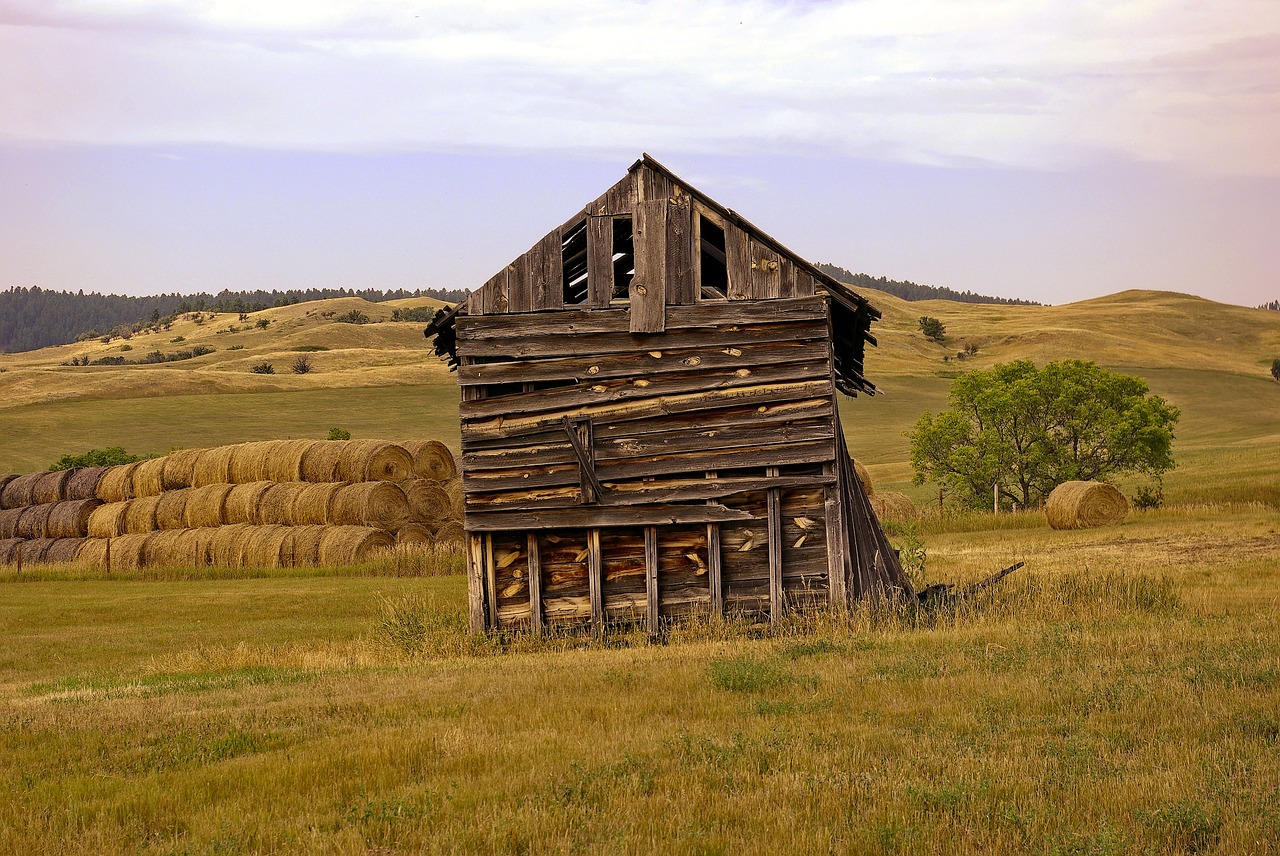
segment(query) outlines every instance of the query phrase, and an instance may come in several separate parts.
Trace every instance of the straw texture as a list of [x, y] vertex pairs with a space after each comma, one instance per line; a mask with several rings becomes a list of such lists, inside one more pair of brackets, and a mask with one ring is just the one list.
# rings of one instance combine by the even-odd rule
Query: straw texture
[[11, 509], [0, 510], [0, 540], [9, 540], [17, 537], [18, 525], [20, 519], [25, 509], [21, 508]]
[[274, 485], [265, 480], [243, 484], [236, 484], [227, 495], [224, 508], [223, 524], [253, 524], [258, 518], [258, 507], [264, 494]]
[[121, 502], [133, 498], [133, 474], [138, 465], [137, 463], [109, 467], [102, 476], [97, 486], [97, 498], [108, 503]]
[[15, 536], [30, 539], [41, 539], [47, 537], [47, 526], [49, 517], [53, 508], [52, 504], [31, 505], [23, 509], [18, 521]]
[[83, 538], [88, 534], [89, 522], [94, 511], [103, 504], [97, 499], [63, 501], [52, 505], [46, 523], [46, 533], [48, 537], [59, 538]]
[[301, 461], [301, 473], [305, 481], [314, 483], [340, 480], [335, 477], [339, 458], [343, 454], [344, 441], [318, 441], [304, 452]]
[[163, 492], [163, 477], [166, 459], [162, 457], [139, 461], [132, 474], [133, 492], [133, 497], [154, 497]]
[[329, 510], [329, 522], [338, 525], [372, 526], [382, 529], [393, 530], [410, 521], [409, 506], [405, 494], [397, 485], [389, 482], [360, 482], [344, 486], [334, 494]]
[[83, 467], [74, 469], [65, 487], [65, 499], [72, 500], [92, 499], [97, 498], [97, 487], [101, 478], [108, 468], [103, 466]]
[[217, 527], [223, 523], [227, 497], [234, 488], [228, 484], [212, 484], [199, 487], [193, 487], [186, 496], [184, 506], [184, 523], [189, 528]]
[[183, 449], [169, 453], [164, 459], [164, 464], [162, 474], [162, 484], [165, 491], [176, 490], [191, 487], [193, 483], [195, 468], [203, 449]]
[[32, 486], [31, 496], [32, 504], [46, 504], [58, 502], [65, 498], [65, 491], [67, 483], [73, 474], [71, 470], [43, 472]]
[[25, 543], [23, 539], [13, 538], [7, 538], [5, 539], [0, 539], [0, 565], [13, 564], [17, 562], [21, 545]]
[[447, 491], [436, 482], [426, 479], [411, 479], [399, 485], [406, 496], [411, 520], [423, 523], [435, 523], [448, 519], [452, 516], [452, 500]]
[[340, 441], [344, 445], [339, 455], [334, 480], [351, 482], [382, 481], [398, 482], [412, 477], [414, 461], [402, 446], [384, 441], [372, 440]]
[[1130, 506], [1123, 494], [1114, 486], [1101, 482], [1069, 481], [1058, 485], [1051, 493], [1046, 501], [1045, 510], [1049, 525], [1055, 529], [1084, 529], [1119, 524], [1125, 520]]
[[87, 526], [87, 533], [90, 537], [103, 539], [112, 538], [126, 534], [126, 515], [128, 511], [129, 502], [116, 502], [103, 504], [93, 510], [90, 515]]
[[0, 494], [0, 505], [5, 509], [23, 508], [33, 504], [33, 489], [44, 473], [33, 473], [15, 477], [8, 481]]
[[367, 560], [375, 551], [393, 546], [393, 537], [383, 530], [356, 526], [335, 526], [328, 527], [321, 540], [319, 547], [318, 565], [333, 566], [354, 564]]
[[882, 492], [869, 497], [873, 509], [881, 522], [906, 522], [916, 518], [918, 514], [918, 510], [912, 501], [903, 494], [895, 492]]
[[419, 478], [442, 482], [457, 476], [458, 472], [456, 459], [447, 447], [438, 440], [411, 440], [400, 443], [412, 457], [414, 474]]
[[166, 491], [159, 496], [156, 507], [156, 529], [161, 530], [180, 530], [186, 528], [186, 503], [193, 489], [187, 488]]
[[192, 487], [216, 484], [223, 484], [230, 483], [230, 471], [231, 461], [235, 446], [224, 446], [202, 450], [197, 457], [193, 468], [192, 479]]

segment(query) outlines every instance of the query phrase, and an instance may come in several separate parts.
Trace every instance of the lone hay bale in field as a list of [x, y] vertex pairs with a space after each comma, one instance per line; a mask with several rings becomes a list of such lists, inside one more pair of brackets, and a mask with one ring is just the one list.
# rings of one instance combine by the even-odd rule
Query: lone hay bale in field
[[100, 505], [92, 511], [87, 526], [88, 537], [106, 539], [120, 536], [126, 534], [126, 515], [128, 511], [129, 502], [117, 502]]
[[882, 523], [889, 522], [901, 523], [915, 519], [918, 515], [918, 510], [912, 501], [903, 494], [895, 492], [880, 492], [869, 498], [874, 511], [877, 517]]
[[186, 519], [186, 503], [193, 489], [187, 489], [167, 490], [157, 498], [156, 513], [156, 529], [161, 530], [181, 530], [187, 528]]
[[52, 505], [46, 524], [47, 537], [60, 538], [83, 538], [87, 536], [91, 517], [95, 510], [103, 505], [98, 499], [85, 499], [64, 501]]
[[164, 457], [153, 458], [138, 462], [137, 466], [132, 475], [134, 498], [159, 496], [163, 491], [163, 475], [166, 461]]
[[72, 564], [76, 559], [80, 548], [86, 539], [79, 537], [60, 537], [53, 540], [47, 549], [43, 561], [48, 564]]
[[210, 564], [219, 567], [242, 567], [245, 547], [253, 527], [242, 523], [221, 526], [214, 531], [210, 540], [208, 549]]
[[339, 459], [342, 453], [344, 445], [343, 441], [315, 441], [303, 454], [301, 464], [301, 472], [304, 481], [312, 483], [332, 482], [339, 480], [335, 477]]
[[20, 546], [24, 543], [24, 539], [12, 538], [0, 539], [0, 565], [4, 565], [16, 563]]
[[398, 546], [406, 544], [430, 544], [436, 541], [431, 527], [420, 523], [408, 523], [396, 530], [394, 543]]
[[301, 483], [301, 489], [297, 494], [287, 516], [286, 522], [296, 526], [328, 524], [331, 520], [330, 510], [334, 496], [347, 484], [336, 482], [326, 483]]
[[134, 463], [109, 467], [101, 477], [97, 487], [97, 498], [107, 503], [122, 502], [133, 498], [133, 473], [139, 464]]
[[1118, 489], [1107, 483], [1091, 481], [1069, 481], [1058, 485], [1051, 493], [1046, 501], [1045, 512], [1050, 526], [1054, 529], [1084, 529], [1119, 524], [1126, 518], [1129, 508], [1127, 500]]
[[292, 558], [293, 566], [298, 567], [316, 566], [319, 562], [319, 556], [320, 544], [329, 527], [322, 525], [300, 525], [293, 527], [292, 552]]
[[108, 541], [104, 539], [91, 537], [83, 540], [76, 553], [75, 560], [79, 563], [98, 570], [105, 570]]
[[207, 485], [231, 483], [230, 476], [230, 469], [234, 446], [221, 446], [202, 450], [196, 458], [192, 474], [192, 487], [198, 487]]
[[159, 501], [159, 496], [149, 496], [130, 500], [124, 518], [126, 534], [143, 534], [155, 531], [156, 527], [156, 511]]
[[165, 491], [177, 490], [191, 487], [193, 483], [195, 468], [203, 449], [181, 449], [169, 453], [164, 459], [164, 465], [162, 475], [162, 486]]
[[383, 481], [367, 481], [344, 486], [335, 493], [329, 509], [329, 519], [331, 523], [343, 526], [370, 526], [382, 529], [393, 530], [410, 521], [410, 508], [404, 492], [398, 485]]
[[32, 492], [35, 486], [45, 473], [41, 472], [16, 476], [8, 481], [0, 495], [0, 507], [7, 509], [24, 508], [33, 504]]
[[414, 460], [403, 447], [390, 442], [374, 440], [343, 441], [343, 447], [339, 456], [334, 480], [354, 482], [378, 481], [399, 482], [414, 476]]
[[296, 500], [306, 486], [299, 482], [275, 482], [264, 492], [259, 501], [253, 522], [258, 525], [280, 525], [287, 524]]
[[869, 497], [874, 496], [875, 492], [872, 480], [868, 471], [864, 465], [855, 458], [853, 461], [856, 476], [863, 488], [864, 493]]
[[65, 489], [65, 498], [70, 500], [97, 499], [97, 488], [100, 480], [109, 467], [95, 466], [93, 467], [83, 467], [74, 469]]
[[302, 462], [305, 455], [312, 445], [323, 441], [301, 439], [303, 440], [287, 440], [279, 441], [267, 460], [264, 477], [269, 480], [279, 482], [303, 482]]
[[224, 525], [243, 524], [253, 524], [257, 518], [258, 507], [264, 494], [273, 486], [273, 482], [260, 481], [235, 485], [226, 497], [223, 518]]
[[190, 489], [185, 499], [184, 518], [186, 527], [194, 529], [216, 527], [222, 525], [225, 514], [226, 499], [235, 487], [229, 484], [211, 484]]
[[16, 528], [16, 536], [28, 539], [43, 539], [48, 537], [47, 532], [48, 519], [54, 506], [50, 504], [30, 505], [23, 509]]
[[436, 482], [426, 479], [419, 478], [409, 480], [400, 484], [408, 502], [410, 518], [413, 522], [426, 523], [437, 523], [452, 518], [452, 501], [447, 491]]
[[73, 474], [71, 470], [44, 472], [32, 487], [32, 504], [47, 504], [59, 502], [65, 498], [66, 487], [67, 483]]
[[438, 440], [409, 440], [400, 444], [412, 456], [414, 473], [417, 477], [442, 482], [457, 476], [458, 472], [456, 459], [447, 447]]
[[22, 514], [26, 510], [23, 508], [0, 510], [0, 540], [9, 540], [17, 537], [18, 525], [19, 520]]
[[442, 545], [459, 546], [466, 542], [466, 534], [462, 523], [456, 520], [449, 520], [442, 524], [437, 530], [434, 537], [435, 543]]
[[337, 566], [354, 564], [368, 560], [375, 551], [390, 548], [394, 543], [393, 536], [389, 533], [379, 529], [357, 526], [334, 526], [328, 528], [321, 540], [319, 547], [318, 564], [324, 566]]

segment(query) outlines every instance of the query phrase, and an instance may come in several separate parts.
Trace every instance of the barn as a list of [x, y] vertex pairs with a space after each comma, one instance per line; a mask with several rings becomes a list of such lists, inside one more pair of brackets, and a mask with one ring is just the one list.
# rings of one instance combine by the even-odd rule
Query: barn
[[719, 614], [775, 621], [789, 611], [846, 606], [856, 599], [912, 592], [857, 477], [844, 440], [836, 398], [877, 392], [862, 370], [876, 310], [868, 301], [644, 155], [611, 187], [451, 309], [441, 311], [424, 332], [458, 376], [471, 628], [475, 633], [645, 627], [653, 634], [682, 616]]

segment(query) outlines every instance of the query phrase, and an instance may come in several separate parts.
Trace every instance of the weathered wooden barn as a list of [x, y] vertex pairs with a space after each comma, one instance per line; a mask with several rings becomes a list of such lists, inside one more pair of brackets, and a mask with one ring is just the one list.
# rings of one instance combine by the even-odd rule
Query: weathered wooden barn
[[911, 588], [873, 513], [843, 440], [835, 397], [876, 391], [863, 374], [864, 348], [878, 313], [866, 300], [791, 252], [742, 217], [709, 199], [645, 154], [618, 182], [450, 310], [440, 312], [425, 332], [459, 376], [471, 626], [475, 632], [574, 625], [599, 629], [622, 622], [657, 630], [671, 617], [709, 612], [776, 618], [786, 612]]

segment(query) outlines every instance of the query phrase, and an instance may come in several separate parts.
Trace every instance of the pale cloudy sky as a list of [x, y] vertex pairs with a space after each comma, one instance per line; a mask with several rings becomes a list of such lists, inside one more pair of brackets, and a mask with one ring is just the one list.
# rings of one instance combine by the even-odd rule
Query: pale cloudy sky
[[811, 259], [879, 275], [1057, 303], [1129, 288], [1167, 288], [1249, 305], [1280, 297], [1280, 0], [1208, 2], [945, 2], [937, 0], [834, 2], [323, 2], [128, 0], [0, 0], [0, 288], [19, 285], [136, 293], [230, 288], [474, 286], [608, 185], [644, 150]]

